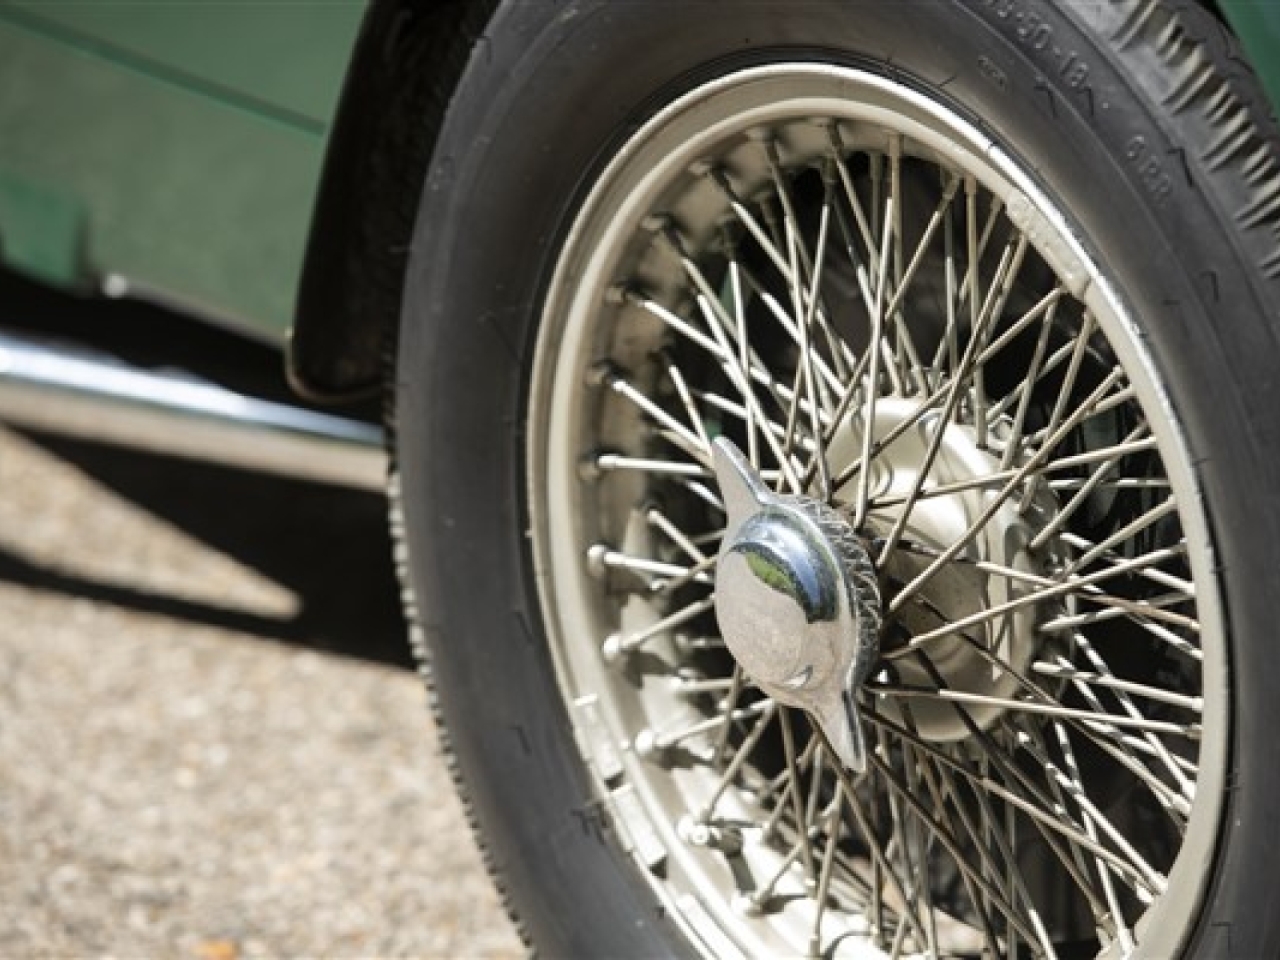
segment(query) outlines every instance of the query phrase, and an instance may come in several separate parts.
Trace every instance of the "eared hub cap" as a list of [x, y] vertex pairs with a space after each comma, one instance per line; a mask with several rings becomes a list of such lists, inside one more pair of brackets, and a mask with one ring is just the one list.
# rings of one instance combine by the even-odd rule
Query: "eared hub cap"
[[749, 677], [778, 702], [808, 710], [841, 762], [857, 773], [866, 767], [865, 742], [857, 714], [855, 692], [876, 662], [880, 622], [879, 589], [870, 557], [847, 522], [822, 502], [806, 496], [781, 496], [768, 492], [733, 442], [722, 438], [715, 440], [716, 474], [729, 516], [717, 567], [716, 613], [726, 645]]

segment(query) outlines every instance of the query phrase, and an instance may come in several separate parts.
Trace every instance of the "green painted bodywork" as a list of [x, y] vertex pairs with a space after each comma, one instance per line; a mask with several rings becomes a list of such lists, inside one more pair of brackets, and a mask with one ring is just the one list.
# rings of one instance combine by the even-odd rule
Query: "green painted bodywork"
[[109, 274], [279, 340], [292, 317], [293, 300], [330, 123], [364, 8], [364, 0], [113, 0], [109, 2], [0, 2], [0, 253], [9, 265], [54, 284], [90, 286]]
[[1280, 0], [1219, 0], [1222, 11], [1233, 31], [1241, 41], [1249, 60], [1265, 87], [1274, 111], [1280, 114]]
[[[91, 287], [111, 275], [279, 341], [289, 325], [326, 139], [366, 0], [0, 0], [0, 256], [8, 265], [57, 285]], [[1220, 9], [1238, 34], [1274, 105], [1280, 105], [1280, 0], [1220, 0]]]

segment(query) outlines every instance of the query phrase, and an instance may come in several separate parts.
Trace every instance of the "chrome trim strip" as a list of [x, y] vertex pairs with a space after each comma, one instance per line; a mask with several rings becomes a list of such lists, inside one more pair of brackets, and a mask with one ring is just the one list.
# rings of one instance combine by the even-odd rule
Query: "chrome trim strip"
[[385, 487], [386, 463], [381, 429], [362, 422], [242, 395], [179, 372], [161, 374], [133, 369], [111, 357], [61, 351], [0, 333], [0, 421], [10, 425], [91, 441], [331, 484], [380, 491]]

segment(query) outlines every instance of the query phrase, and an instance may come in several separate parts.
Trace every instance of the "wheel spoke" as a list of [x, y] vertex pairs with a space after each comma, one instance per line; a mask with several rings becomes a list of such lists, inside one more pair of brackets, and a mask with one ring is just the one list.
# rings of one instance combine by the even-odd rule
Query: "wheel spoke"
[[1148, 566], [1182, 556], [1181, 548], [1162, 548], [1146, 554], [1116, 563], [1087, 575], [1074, 577], [1064, 582], [1059, 581], [1040, 590], [1025, 594], [1009, 601], [991, 606], [969, 616], [949, 622], [938, 628], [915, 635], [902, 650], [889, 655], [890, 659], [903, 656], [942, 638], [962, 633], [972, 627], [986, 624], [1024, 608], [1042, 603], [1047, 600], [1079, 593], [1089, 599], [1084, 589], [1103, 581], [1140, 570]]
[[1003, 504], [1016, 493], [1022, 482], [1047, 458], [1048, 454], [1087, 413], [1090, 407], [1104, 396], [1122, 377], [1122, 372], [1116, 368], [1094, 390], [1089, 397], [1073, 415], [1061, 424], [1043, 448], [1022, 467], [1017, 470], [1005, 486], [989, 500], [985, 509], [970, 525], [930, 566], [902, 589], [888, 606], [888, 613], [896, 612], [908, 599], [916, 594], [945, 564], [953, 559], [983, 530]]

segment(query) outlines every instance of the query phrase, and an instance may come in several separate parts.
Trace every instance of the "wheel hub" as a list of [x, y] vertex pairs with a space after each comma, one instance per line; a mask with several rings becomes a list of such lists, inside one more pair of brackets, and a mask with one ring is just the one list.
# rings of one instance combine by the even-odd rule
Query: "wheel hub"
[[[878, 572], [864, 543], [844, 516], [813, 497], [777, 495], [768, 490], [731, 440], [716, 440], [716, 473], [730, 518], [719, 561], [715, 610], [728, 648], [752, 680], [775, 700], [809, 711], [845, 764], [860, 773], [866, 764], [855, 694], [880, 660], [880, 653], [903, 649], [914, 637], [975, 616], [992, 607], [1012, 607], [1009, 612], [929, 643], [929, 668], [909, 655], [894, 660], [898, 682], [927, 688], [938, 681], [970, 697], [1011, 700], [1019, 689], [1014, 671], [993, 667], [996, 660], [1021, 672], [1043, 647], [1036, 625], [1047, 614], [1040, 604], [1016, 605], [1056, 560], [1061, 546], [1052, 538], [1033, 548], [1055, 506], [1052, 494], [1042, 490], [1002, 507], [965, 549], [885, 625], [883, 618], [880, 579], [894, 592], [922, 572], [936, 555], [961, 538], [987, 502], [981, 487], [916, 501], [900, 548]], [[886, 398], [877, 408], [872, 438], [880, 453], [872, 462], [868, 485], [881, 502], [900, 500], [917, 491], [954, 488], [998, 470], [1003, 422], [992, 423], [989, 449], [981, 449], [971, 428], [948, 425], [926, 476], [920, 477], [937, 419], [923, 418], [913, 431], [899, 427], [914, 418], [914, 402]], [[958, 740], [993, 725], [1004, 709], [969, 698], [962, 707], [942, 699], [913, 702], [909, 721], [920, 736], [935, 742]], [[834, 462], [856, 461], [864, 429], [851, 418], [830, 450]], [[864, 526], [879, 537], [895, 527], [899, 513], [891, 507], [872, 512]], [[908, 722], [896, 700], [885, 700], [876, 708], [899, 723]], [[851, 501], [856, 495], [856, 477], [835, 493], [838, 500]], [[983, 564], [1025, 576], [1025, 580], [985, 573]]]
[[[997, 608], [1010, 608], [1008, 612], [928, 643], [929, 670], [914, 656], [901, 656], [892, 661], [899, 683], [931, 688], [941, 679], [947, 688], [970, 696], [1009, 701], [1020, 691], [1014, 671], [1022, 672], [1041, 650], [1044, 640], [1036, 627], [1051, 615], [1045, 604], [1016, 604], [1035, 590], [1035, 580], [1049, 575], [1067, 552], [1052, 534], [1036, 541], [1059, 508], [1051, 491], [1039, 485], [1023, 496], [1010, 498], [968, 541], [962, 550], [886, 623], [881, 644], [890, 655], [918, 636]], [[889, 534], [914, 490], [920, 495], [912, 505], [898, 545], [879, 572], [888, 602], [928, 567], [939, 554], [966, 537], [998, 488], [977, 482], [1004, 469], [1008, 419], [998, 418], [988, 424], [981, 439], [972, 424], [946, 424], [925, 476], [920, 474], [939, 426], [937, 417], [924, 416], [909, 430], [902, 425], [916, 421], [916, 400], [881, 398], [875, 410], [869, 489], [883, 507], [870, 511], [865, 527], [873, 540]], [[1003, 712], [1002, 708], [969, 699], [962, 708], [943, 700], [913, 700], [910, 721], [921, 737], [936, 742], [959, 740], [971, 735], [973, 725], [986, 730]], [[829, 454], [837, 465], [858, 461], [864, 428], [859, 417], [850, 417], [835, 439]], [[898, 701], [885, 699], [876, 708], [900, 723], [906, 722]], [[836, 500], [854, 502], [857, 478], [835, 491]], [[1016, 467], [1018, 458], [1011, 456], [1007, 465]], [[993, 667], [994, 660], [1013, 669]]]

